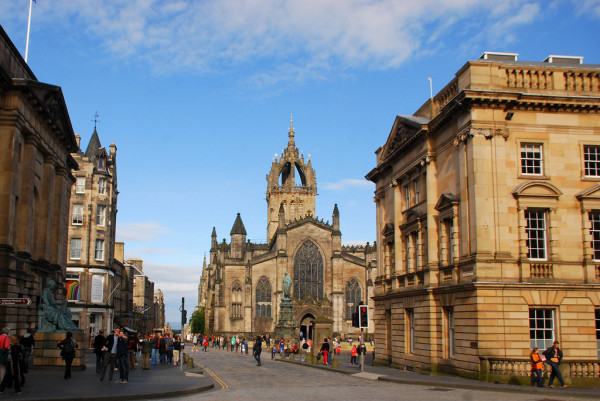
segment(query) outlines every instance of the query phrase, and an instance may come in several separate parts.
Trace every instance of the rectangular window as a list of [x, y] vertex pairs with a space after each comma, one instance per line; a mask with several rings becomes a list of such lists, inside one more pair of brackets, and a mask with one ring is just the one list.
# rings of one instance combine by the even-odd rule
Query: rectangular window
[[405, 270], [406, 272], [410, 272], [410, 235], [406, 235], [405, 238], [405, 247], [404, 251], [405, 261]]
[[102, 261], [104, 258], [104, 240], [100, 239], [97, 239], [95, 243], [96, 244], [95, 253], [95, 260]]
[[106, 189], [107, 179], [105, 178], [99, 178], [98, 187], [98, 193], [100, 194], [104, 194], [106, 193]]
[[72, 209], [72, 225], [82, 225], [83, 223], [83, 205], [81, 204], [73, 204]]
[[106, 211], [106, 206], [104, 205], [98, 205], [97, 208], [97, 217], [96, 224], [99, 226], [103, 226], [105, 225]]
[[584, 145], [584, 173], [586, 177], [600, 177], [600, 146]]
[[526, 210], [525, 212], [527, 240], [528, 254], [528, 258], [534, 260], [546, 260], [547, 256], [546, 239], [546, 212], [538, 210]]
[[542, 144], [521, 143], [521, 173], [524, 175], [543, 175], [543, 163]]
[[590, 229], [590, 233], [592, 237], [591, 245], [593, 252], [592, 258], [597, 261], [600, 260], [600, 212], [594, 211], [589, 213]]
[[419, 180], [418, 178], [413, 182], [414, 190], [415, 204], [418, 204], [420, 201], [420, 191]]
[[419, 270], [420, 266], [420, 257], [419, 252], [420, 254], [420, 248], [418, 238], [418, 233], [412, 233], [411, 236], [412, 237], [413, 249], [414, 254], [413, 255], [414, 261], [415, 271]]
[[70, 259], [77, 260], [81, 259], [81, 245], [82, 243], [81, 238], [73, 238], [71, 239], [70, 248]]
[[85, 192], [85, 188], [86, 178], [84, 177], [77, 177], [76, 180], [76, 184], [75, 193], [78, 194], [84, 194]]
[[600, 309], [596, 309], [595, 312], [595, 320], [596, 334], [597, 346], [598, 358], [600, 361]]
[[447, 219], [449, 220], [445, 220], [446, 231], [447, 241], [446, 245], [447, 247], [447, 261], [448, 265], [453, 265], [454, 261], [453, 260], [454, 256], [453, 255], [452, 238], [453, 234], [453, 220], [451, 219]]
[[409, 208], [411, 206], [410, 199], [410, 189], [408, 185], [406, 185], [402, 188], [404, 188], [404, 192], [405, 208]]
[[415, 328], [414, 309], [406, 309], [406, 313], [408, 330], [407, 336], [408, 338], [407, 346], [408, 344], [407, 353], [414, 354], [415, 350]]
[[455, 330], [454, 315], [454, 311], [453, 307], [447, 307], [446, 310], [446, 315], [447, 337], [448, 335], [447, 342], [448, 347], [447, 352], [447, 358], [455, 358]]
[[553, 309], [530, 309], [529, 312], [530, 338], [530, 348], [537, 347], [541, 350], [544, 350], [552, 346], [555, 338], [554, 311]]

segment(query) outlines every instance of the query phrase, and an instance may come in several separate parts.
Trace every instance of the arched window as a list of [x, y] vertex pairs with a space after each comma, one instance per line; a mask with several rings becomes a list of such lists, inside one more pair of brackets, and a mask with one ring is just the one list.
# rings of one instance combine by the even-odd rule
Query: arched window
[[236, 281], [232, 287], [232, 293], [231, 300], [232, 304], [231, 311], [231, 318], [242, 318], [242, 295], [243, 297], [242, 287], [240, 283]]
[[294, 297], [299, 300], [304, 298], [311, 294], [315, 299], [319, 300], [323, 299], [323, 258], [317, 246], [310, 240], [306, 240], [299, 248], [294, 259]]
[[258, 282], [256, 286], [256, 298], [255, 317], [264, 317], [271, 318], [271, 287], [269, 282], [266, 277], [262, 277]]
[[358, 282], [355, 278], [348, 281], [346, 287], [345, 291], [346, 303], [346, 319], [352, 319], [352, 314], [355, 309], [356, 305], [361, 301], [361, 288]]

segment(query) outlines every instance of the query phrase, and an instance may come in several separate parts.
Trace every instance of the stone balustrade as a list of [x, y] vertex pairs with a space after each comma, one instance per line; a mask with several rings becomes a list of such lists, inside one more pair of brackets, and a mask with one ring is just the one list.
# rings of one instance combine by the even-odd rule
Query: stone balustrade
[[530, 278], [553, 278], [554, 276], [553, 264], [543, 263], [530, 263]]

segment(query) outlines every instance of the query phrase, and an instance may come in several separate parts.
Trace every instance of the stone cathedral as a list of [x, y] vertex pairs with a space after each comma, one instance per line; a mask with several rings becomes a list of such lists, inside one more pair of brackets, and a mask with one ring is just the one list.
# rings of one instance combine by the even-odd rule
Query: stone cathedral
[[274, 158], [267, 178], [267, 243], [254, 243], [249, 240], [240, 213], [236, 216], [230, 232], [230, 242], [217, 242], [217, 230], [213, 227], [209, 264], [205, 260], [199, 287], [199, 305], [205, 307], [207, 332], [249, 336], [273, 332], [278, 322], [282, 292], [282, 280], [286, 272], [292, 277], [291, 295], [295, 322], [305, 338], [312, 338], [315, 322], [328, 326], [332, 335], [355, 335], [359, 330], [351, 326], [351, 312], [360, 300], [372, 307], [373, 285], [372, 276], [376, 268], [376, 244], [363, 246], [342, 246], [340, 227], [340, 215], [337, 205], [333, 206], [331, 224], [315, 217], [315, 200], [317, 193], [316, 176], [309, 157], [306, 161], [296, 148], [294, 127], [292, 122], [288, 133], [288, 144], [282, 155]]

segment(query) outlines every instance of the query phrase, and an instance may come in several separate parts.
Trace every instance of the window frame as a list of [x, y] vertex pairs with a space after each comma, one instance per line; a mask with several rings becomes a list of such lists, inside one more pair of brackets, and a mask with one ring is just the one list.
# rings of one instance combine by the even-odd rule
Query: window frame
[[104, 259], [104, 243], [105, 243], [104, 239], [96, 239], [95, 242], [95, 248], [94, 257], [96, 261], [103, 261]]
[[414, 203], [415, 205], [420, 203], [421, 202], [420, 185], [420, 177], [417, 177], [417, 178], [413, 180], [414, 201]]
[[407, 354], [415, 354], [415, 313], [414, 308], [405, 308], [406, 313], [407, 325], [407, 337], [406, 348]]
[[98, 183], [98, 194], [103, 195], [107, 194], [106, 193], [107, 186], [108, 180], [104, 177], [100, 177]]
[[591, 238], [590, 245], [592, 249], [592, 260], [596, 262], [600, 261], [600, 211], [596, 210], [588, 211], [588, 218], [590, 225], [590, 232]]
[[455, 314], [454, 307], [444, 307], [445, 314], [447, 339], [447, 358], [452, 359], [456, 357], [456, 342], [455, 333], [456, 335], [455, 326]]
[[[528, 317], [530, 336], [529, 334], [530, 348], [537, 347], [541, 350], [545, 350], [551, 346], [557, 337], [556, 326], [556, 309], [548, 307], [538, 307], [534, 308], [529, 308], [529, 319]], [[548, 332], [552, 334], [548, 339], [544, 333], [549, 333]], [[551, 322], [551, 328], [547, 327], [549, 322]], [[550, 313], [550, 317], [546, 317], [548, 312]], [[536, 323], [532, 326], [532, 319]], [[532, 312], [536, 315], [532, 318]], [[536, 316], [540, 313], [544, 316]], [[541, 339], [537, 337], [541, 334]]]
[[[78, 176], [77, 178], [76, 176], [75, 190], [75, 194], [85, 194], [86, 178], [87, 177], [82, 177]], [[82, 180], [82, 184], [81, 182]]]
[[[83, 225], [84, 215], [84, 209], [83, 204], [75, 203], [72, 205], [71, 220], [71, 225]], [[80, 217], [80, 220], [75, 218]]]
[[[82, 238], [71, 238], [70, 243], [70, 250], [69, 255], [70, 260], [81, 260], [82, 242]], [[79, 256], [78, 257], [74, 256], [74, 250], [78, 250], [79, 254]], [[74, 247], [74, 241], [79, 241], [79, 247]]]
[[[536, 208], [529, 208], [524, 211], [527, 252], [527, 259], [533, 261], [547, 261], [549, 252], [548, 245], [548, 215], [547, 210]], [[529, 215], [535, 213], [542, 213], [544, 226], [541, 230], [539, 227], [530, 227], [530, 217]], [[543, 233], [543, 238], [532, 238], [532, 233]], [[535, 241], [539, 246], [540, 240], [543, 244], [543, 248], [536, 247], [532, 247], [532, 241]], [[539, 257], [539, 253], [542, 248], [544, 253], [543, 257]], [[533, 256], [535, 250], [537, 250], [538, 256]], [[540, 219], [535, 218], [539, 223]]]
[[107, 206], [105, 205], [97, 205], [96, 216], [96, 225], [102, 227], [106, 226], [106, 214]]
[[[519, 168], [520, 176], [529, 177], [545, 177], [545, 160], [544, 143], [537, 141], [521, 141], [519, 144]], [[538, 146], [539, 148], [539, 158], [524, 158], [522, 153], [535, 153], [535, 150], [528, 150], [527, 147], [529, 146], [533, 147]], [[523, 161], [539, 161], [539, 166], [527, 166]], [[539, 167], [540, 173], [532, 172], [527, 172], [523, 170], [529, 168], [535, 169]]]

